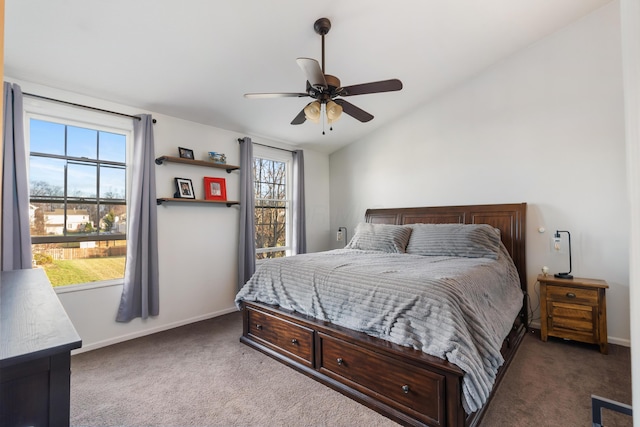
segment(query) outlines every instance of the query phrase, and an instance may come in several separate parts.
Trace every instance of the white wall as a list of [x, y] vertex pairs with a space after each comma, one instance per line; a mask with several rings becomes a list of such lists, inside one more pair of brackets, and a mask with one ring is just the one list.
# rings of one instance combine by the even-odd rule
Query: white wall
[[[620, 4], [621, 14], [624, 86], [625, 100], [625, 114], [627, 158], [627, 177], [629, 185], [629, 197], [631, 208], [630, 282], [631, 334], [632, 391], [633, 399], [632, 406], [640, 408], [640, 375], [638, 371], [640, 364], [640, 328], [638, 328], [640, 316], [637, 309], [640, 305], [640, 293], [638, 289], [640, 282], [640, 265], [632, 260], [637, 260], [640, 253], [640, 0], [622, 0]], [[634, 425], [640, 425], [640, 417], [635, 417]]]
[[[527, 202], [527, 247], [528, 279], [535, 306], [538, 300], [534, 288], [535, 278], [544, 264], [553, 272], [566, 271], [567, 256], [552, 253], [550, 242], [554, 229], [569, 230], [572, 236], [574, 276], [606, 279], [610, 286], [608, 293], [608, 329], [611, 342], [629, 345], [629, 260], [629, 206], [626, 195], [620, 28], [618, 3], [614, 2], [547, 38], [508, 58], [386, 128], [331, 155], [331, 231], [345, 225], [351, 233], [367, 208]], [[542, 226], [548, 230], [542, 235], [536, 230]]]
[[[236, 291], [239, 212], [237, 207], [202, 205], [165, 204], [157, 207], [158, 211], [160, 278], [160, 315], [146, 320], [135, 319], [128, 323], [116, 323], [115, 318], [123, 285], [60, 293], [59, 298], [83, 341], [84, 351], [234, 311], [234, 299]], [[195, 159], [206, 159], [208, 150], [226, 153], [228, 164], [239, 164], [239, 137], [249, 136], [154, 113], [153, 117], [157, 119], [154, 129], [156, 155], [178, 155], [177, 146], [194, 149]], [[305, 178], [307, 195], [307, 231], [309, 251], [327, 250], [329, 243], [329, 163], [327, 155], [305, 149]], [[222, 177], [226, 179], [228, 200], [239, 200], [239, 176], [237, 172], [227, 173], [223, 170], [170, 163], [156, 166], [157, 197], [172, 197], [174, 190], [174, 177], [191, 178], [196, 196], [203, 199], [203, 176]], [[18, 83], [27, 92], [128, 114], [145, 113], [145, 111], [39, 85], [5, 76], [5, 80]], [[252, 136], [254, 142], [290, 149], [294, 147]]]

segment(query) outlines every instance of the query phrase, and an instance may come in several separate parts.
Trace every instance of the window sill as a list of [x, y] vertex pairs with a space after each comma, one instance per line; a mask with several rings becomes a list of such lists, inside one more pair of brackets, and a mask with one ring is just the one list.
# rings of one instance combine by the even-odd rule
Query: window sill
[[123, 286], [123, 279], [116, 279], [112, 280], [88, 283], [62, 286], [53, 287], [54, 291], [58, 294], [83, 291], [88, 290], [116, 286]]

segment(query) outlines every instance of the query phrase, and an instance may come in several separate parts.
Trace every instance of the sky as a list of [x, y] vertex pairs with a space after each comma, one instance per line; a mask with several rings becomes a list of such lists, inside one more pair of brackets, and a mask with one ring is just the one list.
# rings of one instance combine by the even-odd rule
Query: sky
[[[35, 119], [30, 119], [29, 127], [30, 163], [29, 179], [31, 183], [38, 181], [45, 181], [53, 187], [64, 188], [65, 165], [67, 166], [68, 196], [96, 197], [98, 177], [98, 168], [95, 163], [81, 162], [81, 158], [103, 161], [118, 162], [124, 163], [126, 159], [126, 135], [101, 131]], [[113, 193], [120, 197], [124, 198], [126, 185], [126, 173], [124, 167], [115, 167], [103, 164], [100, 168], [100, 196], [104, 197], [109, 193]], [[79, 161], [61, 158], [47, 158], [32, 154], [39, 153], [77, 158]]]

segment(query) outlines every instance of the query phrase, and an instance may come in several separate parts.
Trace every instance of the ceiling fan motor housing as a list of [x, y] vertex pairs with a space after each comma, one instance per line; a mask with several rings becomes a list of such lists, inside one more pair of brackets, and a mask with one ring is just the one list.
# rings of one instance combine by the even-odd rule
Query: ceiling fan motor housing
[[335, 89], [340, 88], [340, 80], [336, 77], [332, 75], [325, 74], [324, 76], [326, 82], [329, 87], [331, 92]]

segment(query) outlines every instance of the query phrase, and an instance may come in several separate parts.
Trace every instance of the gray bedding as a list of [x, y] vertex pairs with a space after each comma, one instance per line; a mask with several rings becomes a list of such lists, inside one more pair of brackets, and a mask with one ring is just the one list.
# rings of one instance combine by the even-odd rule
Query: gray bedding
[[445, 359], [461, 368], [465, 373], [463, 381], [463, 405], [468, 414], [477, 410], [486, 402], [494, 383], [497, 371], [504, 361], [500, 353], [502, 342], [507, 335], [522, 305], [523, 297], [517, 272], [506, 250], [501, 245], [497, 260], [485, 258], [462, 258], [385, 253], [352, 249], [344, 249], [271, 260], [259, 266], [256, 272], [236, 296], [236, 305], [245, 300], [272, 304], [399, 344]]

